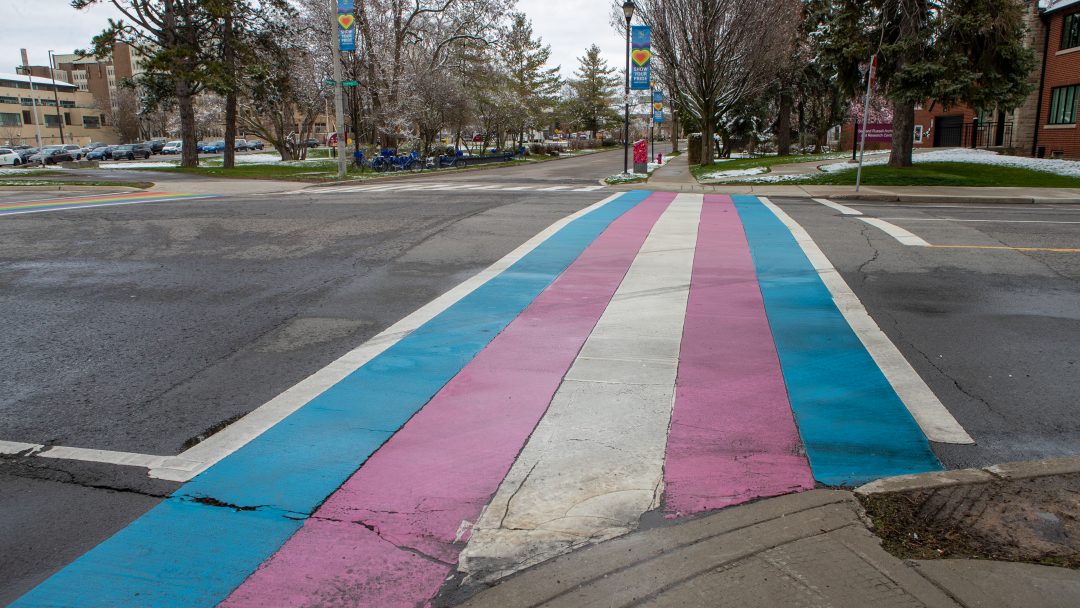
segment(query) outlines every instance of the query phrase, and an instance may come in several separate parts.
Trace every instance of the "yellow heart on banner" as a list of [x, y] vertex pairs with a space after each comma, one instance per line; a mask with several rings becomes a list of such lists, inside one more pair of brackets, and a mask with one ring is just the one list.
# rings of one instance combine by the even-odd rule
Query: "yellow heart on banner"
[[651, 51], [647, 49], [636, 49], [631, 52], [631, 57], [634, 63], [640, 67], [645, 66], [649, 61], [651, 57]]
[[663, 103], [654, 103], [653, 106], [654, 110], [659, 111], [663, 110]]
[[342, 28], [347, 30], [352, 26], [355, 20], [354, 16], [350, 14], [342, 14], [338, 16], [338, 21]]

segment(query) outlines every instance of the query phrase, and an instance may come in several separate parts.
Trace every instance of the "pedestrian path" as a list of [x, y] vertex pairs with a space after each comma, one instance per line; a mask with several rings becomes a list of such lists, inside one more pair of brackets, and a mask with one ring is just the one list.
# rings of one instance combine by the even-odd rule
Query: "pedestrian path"
[[53, 197], [14, 202], [0, 203], [0, 216], [49, 212], [112, 206], [216, 198], [212, 195], [176, 193], [170, 192], [127, 192], [123, 193], [96, 194], [80, 196], [58, 197]]
[[318, 195], [358, 193], [401, 192], [426, 191], [506, 191], [548, 193], [571, 192], [592, 192], [602, 190], [605, 186], [597, 185], [587, 186], [531, 184], [527, 185], [508, 183], [476, 183], [454, 182], [438, 183], [416, 182], [397, 182], [393, 183], [372, 184], [353, 186], [342, 186], [310, 188], [283, 193], [293, 195], [299, 194], [310, 195]]
[[751, 197], [634, 191], [609, 197], [573, 218], [497, 274], [370, 358], [266, 431], [180, 487], [171, 497], [17, 601], [14, 606], [299, 606], [303, 605], [422, 606], [456, 570], [469, 580], [491, 580], [589, 544], [633, 531], [647, 510], [678, 517], [824, 485], [852, 486], [890, 475], [941, 470], [922, 429], [842, 314], [821, 275], [769, 201]]

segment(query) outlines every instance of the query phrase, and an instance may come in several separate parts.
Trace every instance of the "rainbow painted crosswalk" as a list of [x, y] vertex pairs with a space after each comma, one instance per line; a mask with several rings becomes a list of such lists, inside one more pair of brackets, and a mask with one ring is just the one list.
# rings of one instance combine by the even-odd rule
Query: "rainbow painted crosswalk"
[[0, 216], [7, 215], [12, 215], [113, 206], [200, 199], [216, 198], [212, 195], [207, 195], [161, 192], [131, 192], [127, 193], [47, 198], [24, 201], [8, 202], [0, 202]]
[[614, 195], [573, 219], [500, 272], [397, 340], [280, 422], [185, 483], [174, 495], [17, 601], [14, 606], [416, 606], [428, 601], [455, 570], [472, 580], [490, 580], [567, 551], [633, 530], [644, 512], [659, 508], [672, 518], [826, 484], [851, 486], [885, 476], [940, 470], [924, 431], [846, 318], [822, 276], [772, 204], [754, 197], [637, 192]]

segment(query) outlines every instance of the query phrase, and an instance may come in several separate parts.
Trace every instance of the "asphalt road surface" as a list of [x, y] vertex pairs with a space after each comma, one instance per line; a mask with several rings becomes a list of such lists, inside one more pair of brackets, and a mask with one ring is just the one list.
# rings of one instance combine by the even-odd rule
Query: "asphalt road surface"
[[[416, 184], [442, 182], [490, 185], [492, 190], [401, 190], [228, 196], [0, 216], [0, 353], [8, 372], [0, 378], [0, 440], [169, 456], [196, 444], [505, 255], [555, 221], [610, 195], [596, 181], [621, 170], [622, 153], [610, 152], [571, 160], [407, 180]], [[808, 231], [890, 338], [977, 443], [972, 446], [934, 444], [935, 451], [948, 468], [1080, 453], [1080, 424], [1075, 415], [1080, 349], [1080, 207], [924, 206], [865, 203], [850, 207], [905, 229], [937, 247], [914, 247], [863, 221], [811, 200], [774, 200]], [[144, 468], [10, 455], [0, 460], [0, 603], [9, 602], [155, 505], [179, 484], [147, 478]], [[42, 199], [42, 194], [0, 194], [0, 205]]]

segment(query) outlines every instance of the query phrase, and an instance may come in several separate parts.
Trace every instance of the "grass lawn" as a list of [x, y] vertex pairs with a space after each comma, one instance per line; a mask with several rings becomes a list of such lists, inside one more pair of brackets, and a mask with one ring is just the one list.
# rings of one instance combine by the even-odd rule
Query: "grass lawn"
[[738, 158], [707, 165], [696, 165], [690, 167], [691, 172], [696, 179], [705, 174], [723, 171], [743, 170], [762, 167], [767, 168], [778, 165], [820, 161], [822, 162], [850, 157], [850, 152], [845, 153], [835, 153], [811, 155], [766, 156], [751, 158]]
[[[945, 162], [919, 163], [913, 167], [900, 169], [880, 165], [864, 167], [862, 184], [872, 186], [967, 186], [990, 187], [1080, 188], [1080, 178], [1065, 176], [1047, 172], [1014, 167], [973, 163]], [[782, 184], [839, 185], [855, 185], [856, 168], [834, 173], [824, 173], [793, 181], [778, 182]]]
[[[336, 162], [317, 162], [299, 165], [254, 164], [238, 165], [230, 169], [219, 166], [209, 166], [205, 165], [193, 168], [178, 167], [150, 168], [144, 169], [148, 171], [180, 173], [217, 177], [248, 179], [274, 179], [294, 181], [317, 182], [337, 179]], [[348, 175], [351, 178], [359, 178], [363, 176], [375, 176], [373, 172], [367, 171], [362, 174], [356, 168], [350, 168]]]

